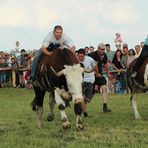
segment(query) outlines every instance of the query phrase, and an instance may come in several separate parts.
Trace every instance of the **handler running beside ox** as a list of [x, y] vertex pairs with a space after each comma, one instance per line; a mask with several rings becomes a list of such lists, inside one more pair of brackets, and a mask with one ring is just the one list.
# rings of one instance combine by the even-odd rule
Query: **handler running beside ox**
[[93, 58], [96, 62], [98, 62], [97, 66], [98, 68], [98, 72], [96, 74], [96, 83], [95, 81], [96, 85], [98, 85], [102, 90], [103, 106], [103, 111], [104, 113], [111, 112], [111, 111], [107, 106], [107, 91], [106, 80], [104, 76], [103, 78], [102, 71], [102, 67], [104, 66], [106, 71], [108, 75], [109, 78], [109, 71], [107, 61], [107, 55], [105, 53], [105, 48], [106, 48], [104, 43], [100, 43], [98, 46], [98, 50], [93, 52], [87, 55]]

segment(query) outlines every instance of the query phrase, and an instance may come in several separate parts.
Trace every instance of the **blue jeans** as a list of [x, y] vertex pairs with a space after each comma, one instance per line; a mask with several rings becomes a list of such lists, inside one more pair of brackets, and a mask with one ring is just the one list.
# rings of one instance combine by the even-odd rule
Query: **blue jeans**
[[7, 82], [6, 81], [6, 74], [7, 73], [3, 72], [1, 73], [0, 74], [0, 84]]
[[35, 56], [32, 64], [31, 77], [34, 77], [36, 72], [37, 67], [39, 59], [42, 54], [41, 47], [36, 54]]

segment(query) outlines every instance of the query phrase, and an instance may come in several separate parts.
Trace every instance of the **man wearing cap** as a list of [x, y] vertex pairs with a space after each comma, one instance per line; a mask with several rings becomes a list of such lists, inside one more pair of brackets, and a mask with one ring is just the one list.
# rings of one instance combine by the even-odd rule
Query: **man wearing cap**
[[139, 57], [137, 59], [136, 63], [134, 64], [132, 72], [131, 77], [134, 78], [138, 75], [137, 74], [139, 68], [144, 62], [147, 57], [148, 59], [148, 34], [147, 37], [144, 43], [144, 46]]
[[64, 35], [62, 26], [58, 25], [55, 26], [53, 31], [48, 33], [44, 40], [42, 44], [42, 48], [40, 49], [39, 50], [34, 59], [32, 67], [31, 75], [28, 81], [28, 83], [32, 83], [35, 79], [36, 81], [35, 75], [38, 62], [41, 55], [44, 54], [48, 56], [52, 56], [51, 55], [54, 49], [56, 49], [60, 47], [65, 48], [67, 48], [73, 52], [75, 51], [75, 45], [74, 45], [72, 40], [65, 34]]
[[104, 113], [111, 112], [111, 111], [112, 110], [108, 109], [107, 102], [107, 91], [106, 80], [102, 73], [102, 67], [104, 66], [105, 69], [107, 73], [107, 74], [109, 78], [109, 70], [107, 62], [107, 55], [105, 53], [105, 48], [106, 48], [104, 43], [100, 43], [98, 46], [98, 50], [93, 52], [89, 54], [88, 55], [94, 59], [97, 63], [97, 68], [98, 70], [96, 72], [96, 77], [95, 84], [99, 86], [100, 86], [101, 90], [102, 90], [103, 106], [103, 111]]

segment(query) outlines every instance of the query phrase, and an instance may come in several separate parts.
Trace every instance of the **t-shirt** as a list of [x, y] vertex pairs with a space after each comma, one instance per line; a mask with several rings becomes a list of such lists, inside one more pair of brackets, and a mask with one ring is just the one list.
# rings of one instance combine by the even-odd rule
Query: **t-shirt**
[[[85, 56], [85, 58], [83, 62], [81, 62], [84, 66], [86, 69], [90, 69], [94, 68], [96, 64], [95, 60], [88, 56]], [[88, 73], [84, 72], [84, 82], [87, 82], [94, 83], [95, 79], [95, 77], [94, 72]]]
[[55, 38], [53, 30], [52, 32], [49, 32], [45, 38], [42, 44], [42, 46], [46, 48], [51, 44], [58, 44], [62, 47], [65, 47], [70, 48], [74, 45], [72, 41], [66, 34], [62, 33], [62, 35], [60, 39], [58, 40]]
[[108, 58], [110, 62], [112, 62], [115, 52], [116, 51], [108, 51], [110, 52], [106, 52], [107, 58]]
[[98, 51], [94, 51], [94, 52], [88, 54], [88, 56], [92, 57], [96, 62], [99, 62], [97, 64], [99, 72], [100, 73], [102, 73], [102, 66], [106, 64], [107, 64], [107, 55], [104, 53], [101, 57], [98, 55]]

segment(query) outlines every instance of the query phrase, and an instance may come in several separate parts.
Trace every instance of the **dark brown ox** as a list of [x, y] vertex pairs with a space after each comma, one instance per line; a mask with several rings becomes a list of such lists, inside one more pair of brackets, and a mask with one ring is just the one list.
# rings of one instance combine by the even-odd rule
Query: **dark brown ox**
[[[70, 128], [70, 124], [67, 116], [65, 112], [65, 103], [63, 99], [72, 99], [74, 103], [74, 109], [76, 116], [76, 130], [83, 129], [83, 128], [81, 116], [82, 111], [81, 107], [82, 95], [82, 83], [83, 79], [82, 74], [84, 71], [76, 57], [70, 50], [66, 49], [59, 49], [61, 48], [54, 50], [53, 55], [49, 56], [42, 55], [38, 65], [37, 72], [37, 79], [34, 83], [33, 81], [33, 86], [35, 94], [35, 98], [33, 102], [33, 105], [35, 105], [37, 110], [38, 120], [38, 127], [40, 128], [42, 125], [43, 105], [44, 96], [46, 91], [50, 92], [52, 97], [50, 98], [55, 99], [61, 114], [61, 119], [63, 128], [66, 129]], [[52, 114], [53, 116], [53, 106], [51, 103], [51, 106]]]
[[127, 70], [127, 79], [128, 85], [130, 89], [131, 93], [131, 97], [130, 99], [131, 103], [134, 113], [136, 119], [141, 119], [141, 117], [137, 109], [137, 100], [136, 102], [137, 97], [137, 93], [140, 92], [148, 90], [148, 57], [147, 57], [144, 62], [139, 69], [136, 77], [134, 78], [131, 77], [131, 73], [133, 65], [135, 64], [136, 60], [135, 60], [131, 63], [129, 68]]

